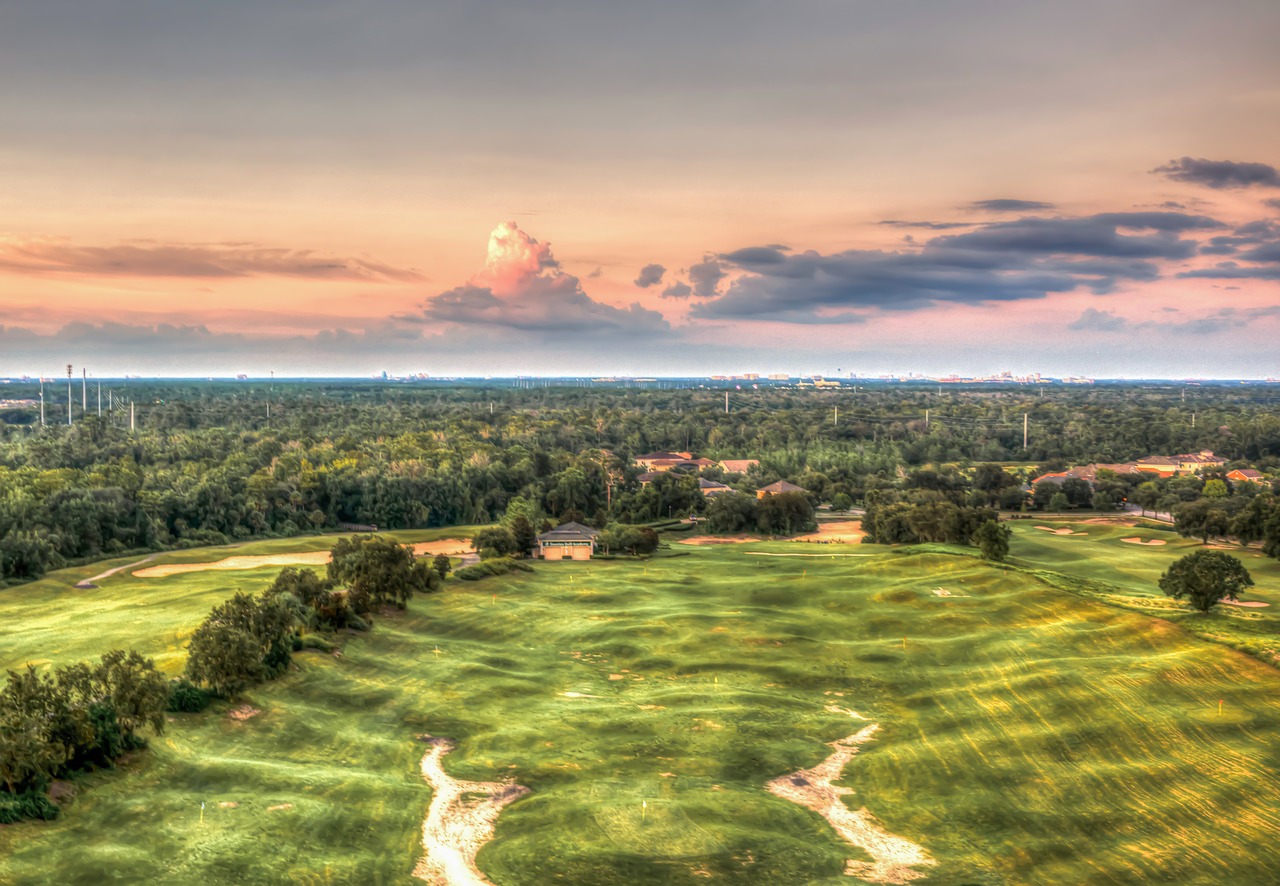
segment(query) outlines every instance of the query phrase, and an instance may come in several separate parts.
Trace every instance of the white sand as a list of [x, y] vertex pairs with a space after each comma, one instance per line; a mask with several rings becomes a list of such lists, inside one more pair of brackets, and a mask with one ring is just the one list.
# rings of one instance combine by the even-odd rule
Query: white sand
[[493, 838], [496, 819], [505, 806], [529, 793], [529, 789], [511, 782], [473, 782], [454, 779], [443, 770], [441, 759], [456, 746], [446, 738], [430, 737], [431, 750], [421, 760], [421, 772], [434, 792], [423, 827], [423, 847], [426, 853], [412, 872], [415, 877], [437, 886], [492, 886], [476, 866], [475, 859], [480, 848]]
[[844, 767], [858, 751], [860, 745], [872, 739], [880, 726], [872, 723], [850, 737], [830, 743], [835, 752], [817, 766], [768, 781], [767, 789], [775, 795], [816, 812], [826, 819], [841, 837], [849, 843], [862, 849], [873, 858], [872, 862], [850, 860], [846, 861], [845, 874], [875, 883], [902, 884], [927, 876], [914, 867], [935, 865], [936, 861], [920, 846], [904, 838], [888, 833], [866, 808], [852, 811], [841, 798], [854, 793], [853, 789], [832, 785], [841, 777]]
[[[330, 560], [330, 551], [322, 551], [289, 553], [269, 555], [248, 555], [234, 556], [207, 563], [183, 564], [163, 564], [135, 571], [132, 576], [142, 578], [157, 578], [196, 572], [209, 571], [252, 569], [275, 566], [325, 566]], [[471, 551], [470, 541], [461, 539], [447, 539], [416, 544], [412, 546], [416, 556], [443, 554], [460, 556]]]

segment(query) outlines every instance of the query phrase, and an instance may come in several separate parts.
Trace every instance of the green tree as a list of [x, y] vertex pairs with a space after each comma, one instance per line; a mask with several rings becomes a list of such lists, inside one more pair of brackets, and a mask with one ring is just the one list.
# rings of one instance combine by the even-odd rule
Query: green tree
[[1237, 600], [1241, 591], [1255, 584], [1247, 570], [1238, 559], [1222, 551], [1210, 550], [1197, 550], [1175, 562], [1160, 578], [1159, 587], [1168, 596], [1181, 599], [1185, 596], [1193, 607], [1203, 613], [1207, 613], [1223, 599]]
[[989, 520], [980, 524], [973, 534], [973, 540], [979, 548], [984, 559], [996, 561], [1003, 561], [1008, 555], [1012, 533], [1009, 527], [995, 520]]
[[839, 492], [833, 496], [832, 503], [832, 509], [836, 511], [847, 512], [852, 506], [852, 499], [847, 493]]
[[738, 533], [755, 526], [756, 520], [756, 502], [755, 497], [735, 492], [719, 494], [711, 498], [706, 511], [706, 521], [708, 530], [714, 534], [727, 534]]
[[1221, 479], [1214, 479], [1206, 480], [1202, 492], [1203, 497], [1207, 499], [1225, 499], [1228, 495], [1228, 489], [1226, 483]]
[[1132, 497], [1135, 503], [1139, 505], [1144, 516], [1147, 510], [1155, 510], [1162, 494], [1157, 484], [1153, 481], [1145, 481], [1136, 487]]
[[[416, 558], [412, 548], [380, 536], [353, 536], [340, 539], [333, 547], [327, 575], [337, 584], [348, 588], [354, 600], [367, 601], [369, 607], [393, 604], [403, 609], [415, 592], [424, 593], [435, 591], [441, 587], [441, 579], [428, 562]], [[352, 605], [358, 614], [366, 610], [363, 604], [359, 607]]]
[[1060, 491], [1053, 493], [1048, 501], [1048, 509], [1056, 513], [1060, 513], [1066, 509], [1070, 502], [1067, 495]]
[[436, 555], [432, 562], [433, 568], [442, 580], [452, 571], [451, 558], [447, 555], [442, 553]]
[[1179, 505], [1174, 511], [1175, 529], [1180, 536], [1191, 538], [1200, 538], [1203, 544], [1207, 544], [1210, 538], [1224, 535], [1230, 530], [1230, 519], [1225, 511], [1206, 498]]
[[505, 526], [492, 526], [481, 529], [472, 540], [473, 548], [478, 551], [481, 559], [490, 559], [512, 555], [518, 552], [518, 544], [515, 534]]

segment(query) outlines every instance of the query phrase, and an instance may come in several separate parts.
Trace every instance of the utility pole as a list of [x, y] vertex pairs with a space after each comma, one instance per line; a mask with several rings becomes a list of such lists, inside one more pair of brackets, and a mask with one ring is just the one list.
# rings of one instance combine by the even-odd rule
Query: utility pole
[[833, 424], [838, 427], [838, 405], [834, 407], [834, 411]]
[[68, 403], [67, 422], [69, 428], [72, 424], [72, 376], [73, 368], [71, 364], [67, 364], [68, 392]]
[[725, 413], [728, 414], [729, 412], [729, 393], [727, 390], [725, 393]]
[[97, 379], [97, 414], [100, 418], [102, 414], [101, 380]]
[[1028, 447], [1029, 414], [1024, 412], [1024, 442], [1023, 447], [1025, 451]]
[[1192, 429], [1195, 429], [1196, 425], [1196, 415], [1193, 411], [1192, 416], [1192, 420], [1191, 425]]
[[131, 433], [135, 431], [136, 424], [135, 423], [135, 416], [134, 403], [131, 399], [130, 404], [130, 429]]
[[926, 428], [928, 428], [930, 424], [930, 410], [926, 409], [925, 416], [925, 420]]
[[42, 429], [46, 426], [45, 417], [45, 401], [44, 394], [43, 377], [41, 377], [40, 382], [40, 424]]
[[82, 367], [82, 416], [87, 414], [87, 369]]

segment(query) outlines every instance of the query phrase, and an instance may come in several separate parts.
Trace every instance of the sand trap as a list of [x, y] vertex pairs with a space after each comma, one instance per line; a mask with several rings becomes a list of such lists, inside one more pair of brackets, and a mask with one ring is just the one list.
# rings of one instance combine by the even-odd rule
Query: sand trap
[[866, 533], [862, 531], [861, 520], [843, 520], [819, 523], [817, 531], [790, 539], [795, 542], [840, 543], [858, 543], [865, 537]]
[[[234, 556], [213, 562], [197, 564], [164, 564], [135, 571], [132, 576], [142, 578], [157, 578], [202, 571], [239, 570], [278, 566], [325, 566], [329, 561], [331, 552], [327, 551], [300, 552], [270, 555], [250, 555]], [[461, 556], [471, 551], [470, 541], [461, 539], [448, 539], [412, 545], [416, 556], [444, 554]]]
[[850, 810], [840, 798], [855, 793], [852, 789], [833, 785], [861, 745], [873, 738], [880, 726], [873, 723], [851, 736], [829, 743], [836, 751], [816, 767], [773, 779], [767, 783], [767, 789], [775, 795], [816, 812], [826, 819], [841, 837], [849, 843], [862, 849], [873, 858], [873, 862], [847, 860], [844, 874], [875, 883], [901, 884], [927, 876], [913, 868], [922, 865], [935, 865], [936, 861], [919, 845], [887, 832], [865, 807], [857, 811]]
[[1162, 546], [1167, 544], [1166, 540], [1158, 539], [1153, 539], [1145, 540], [1138, 537], [1129, 537], [1121, 539], [1122, 542], [1132, 544], [1152, 546]]
[[1050, 532], [1056, 535], [1063, 536], [1082, 535], [1087, 535], [1087, 533], [1081, 532], [1077, 532], [1067, 527], [1059, 528], [1056, 529], [1048, 526], [1035, 526], [1034, 529]]
[[434, 792], [423, 827], [423, 847], [426, 853], [413, 870], [414, 876], [437, 886], [477, 886], [490, 883], [474, 864], [479, 848], [493, 838], [495, 820], [505, 806], [530, 792], [528, 788], [511, 782], [473, 782], [454, 779], [444, 772], [441, 761], [456, 746], [452, 741], [439, 737], [426, 737], [432, 748], [421, 760], [421, 772]]
[[937, 587], [932, 592], [935, 596], [942, 597], [968, 597], [969, 595], [965, 594], [961, 594], [954, 592], [942, 587]]
[[78, 589], [91, 589], [97, 587], [94, 583], [98, 581], [153, 560], [159, 554], [153, 554], [149, 556], [137, 561], [110, 569], [92, 577], [83, 580], [74, 586]]
[[1220, 601], [1223, 605], [1228, 605], [1247, 608], [1265, 608], [1270, 606], [1270, 603], [1261, 601], [1232, 601], [1224, 599]]
[[754, 536], [744, 535], [737, 535], [733, 536], [697, 536], [679, 540], [678, 544], [699, 545], [734, 544], [763, 541], [763, 539]]

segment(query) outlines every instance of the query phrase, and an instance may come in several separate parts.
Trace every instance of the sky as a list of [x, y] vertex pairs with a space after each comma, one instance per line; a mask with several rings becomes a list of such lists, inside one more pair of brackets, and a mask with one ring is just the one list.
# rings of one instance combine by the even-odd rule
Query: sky
[[677, 376], [730, 373], [982, 375], [1001, 371], [1103, 377], [1278, 377], [1280, 366], [1280, 8], [1273, 0], [1072, 0], [829, 0], [608, 3], [561, 0], [413, 0], [175, 3], [170, 0], [45, 0], [0, 5], [0, 376], [64, 374], [68, 362], [99, 377], [140, 376], [599, 375]]

